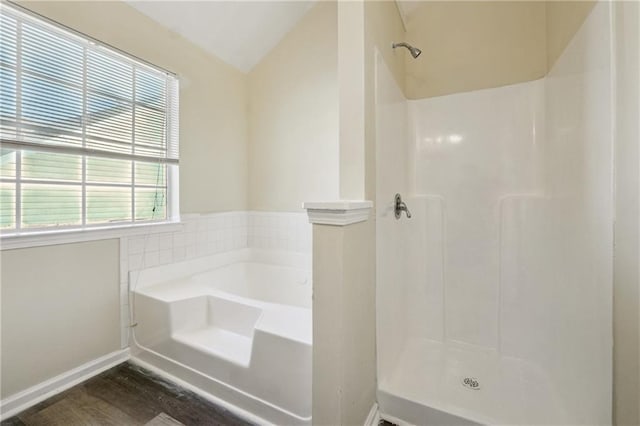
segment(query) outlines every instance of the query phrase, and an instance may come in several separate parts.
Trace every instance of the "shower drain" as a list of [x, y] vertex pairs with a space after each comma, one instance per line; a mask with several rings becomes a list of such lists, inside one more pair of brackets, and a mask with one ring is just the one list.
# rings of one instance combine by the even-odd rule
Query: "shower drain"
[[464, 386], [469, 389], [474, 390], [479, 390], [480, 388], [480, 383], [477, 378], [471, 377], [464, 377], [462, 381], [463, 386]]

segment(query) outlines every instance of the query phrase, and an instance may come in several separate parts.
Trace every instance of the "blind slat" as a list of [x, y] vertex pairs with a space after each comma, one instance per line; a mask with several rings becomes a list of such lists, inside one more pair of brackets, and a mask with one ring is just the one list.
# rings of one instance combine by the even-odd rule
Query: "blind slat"
[[5, 139], [0, 141], [4, 149], [30, 150], [37, 151], [59, 153], [71, 153], [91, 157], [104, 158], [123, 159], [154, 163], [179, 165], [179, 160], [177, 159], [121, 153], [116, 151], [112, 152], [72, 146], [57, 146], [53, 147], [47, 144], [27, 142], [16, 142]]

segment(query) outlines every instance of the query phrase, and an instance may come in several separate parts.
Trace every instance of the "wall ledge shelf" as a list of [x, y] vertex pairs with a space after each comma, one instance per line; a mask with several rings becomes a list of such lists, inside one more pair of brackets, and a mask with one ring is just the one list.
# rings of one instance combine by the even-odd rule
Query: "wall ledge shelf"
[[307, 212], [310, 223], [317, 224], [339, 226], [344, 226], [368, 220], [373, 205], [373, 201], [363, 200], [335, 200], [337, 201], [313, 202], [304, 202], [303, 207]]

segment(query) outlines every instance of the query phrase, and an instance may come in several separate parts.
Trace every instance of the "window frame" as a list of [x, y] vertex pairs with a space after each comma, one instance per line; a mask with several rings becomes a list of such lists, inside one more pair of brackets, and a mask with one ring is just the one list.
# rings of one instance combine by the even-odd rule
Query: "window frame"
[[[2, 1], [1, 7], [9, 10], [11, 16], [18, 20], [30, 20], [59, 36], [83, 46], [83, 68], [86, 69], [88, 49], [92, 49], [127, 62], [133, 66], [132, 84], [135, 84], [136, 69], [148, 69], [166, 76], [166, 99], [165, 114], [167, 121], [165, 132], [166, 142], [165, 158], [158, 157], [158, 162], [166, 168], [165, 201], [166, 216], [161, 219], [155, 219], [135, 221], [135, 204], [131, 206], [133, 215], [129, 221], [117, 224], [109, 222], [88, 224], [86, 220], [88, 213], [85, 191], [87, 186], [102, 186], [88, 183], [84, 172], [79, 182], [72, 184], [81, 188], [83, 200], [81, 204], [82, 225], [47, 226], [28, 229], [16, 228], [0, 230], [0, 250], [72, 242], [112, 238], [151, 232], [163, 232], [180, 229], [178, 148], [179, 144], [178, 126], [179, 104], [179, 81], [176, 74], [52, 20], [12, 3]], [[0, 146], [15, 150], [17, 165], [22, 151], [30, 142], [20, 141], [0, 140]], [[16, 226], [21, 211], [19, 190], [22, 177], [17, 174], [14, 178], [16, 191], [14, 212], [16, 216]], [[77, 147], [76, 153], [84, 164], [92, 156], [87, 150], [84, 129], [82, 135], [83, 144]], [[73, 148], [66, 150], [59, 147], [48, 149], [40, 147], [33, 150], [37, 152], [73, 153]], [[85, 109], [88, 90], [85, 70], [80, 93]], [[131, 183], [123, 185], [111, 185], [130, 188], [133, 194], [141, 186], [137, 186], [133, 175]], [[41, 183], [57, 185], [69, 183], [54, 179], [46, 179]], [[135, 173], [135, 154], [131, 154], [132, 173]], [[21, 66], [21, 56], [16, 65], [16, 70]], [[85, 129], [86, 108], [82, 120]], [[135, 110], [136, 101], [133, 97], [132, 105]], [[110, 154], [106, 152], [102, 157], [109, 158]], [[15, 54], [20, 55], [20, 47]], [[137, 142], [133, 138], [132, 147]], [[23, 71], [16, 72], [18, 76]], [[21, 96], [19, 88], [17, 95]], [[174, 156], [170, 154], [175, 149]], [[17, 148], [21, 144], [24, 148]], [[17, 43], [22, 43], [18, 38]]]

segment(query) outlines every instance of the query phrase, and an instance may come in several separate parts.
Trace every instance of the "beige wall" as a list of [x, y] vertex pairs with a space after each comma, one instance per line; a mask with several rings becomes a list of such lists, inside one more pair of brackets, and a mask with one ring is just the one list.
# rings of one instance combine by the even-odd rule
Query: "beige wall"
[[[395, 1], [387, 1], [365, 0], [365, 28], [366, 34], [365, 43], [365, 49], [369, 55], [372, 54], [374, 48], [377, 48], [387, 64], [399, 86], [404, 90], [406, 77], [405, 62], [410, 53], [405, 49], [391, 49], [392, 42], [397, 42], [404, 41], [406, 34], [398, 8]], [[373, 69], [367, 66], [367, 70]]]
[[405, 86], [408, 99], [418, 99], [501, 86], [534, 80], [546, 75], [584, 21], [595, 4], [594, 0], [580, 1], [436, 1], [425, 2], [411, 13], [407, 21], [407, 40], [421, 49], [424, 53], [416, 60], [405, 54], [407, 73]]
[[376, 83], [375, 73], [376, 65], [376, 54], [381, 55], [399, 86], [404, 90], [406, 81], [405, 64], [406, 57], [411, 55], [404, 49], [391, 49], [391, 43], [405, 40], [406, 35], [397, 6], [394, 1], [366, 1], [365, 6], [365, 103], [365, 183], [365, 198], [369, 200], [375, 200], [376, 196], [376, 107], [375, 103]]
[[341, 227], [313, 225], [313, 347], [312, 398], [312, 417], [315, 425], [340, 425], [341, 405], [343, 351], [341, 347], [341, 332], [343, 320], [342, 315], [344, 303], [342, 294], [344, 285], [344, 260], [343, 247], [344, 229]]
[[371, 409], [376, 398], [376, 357], [375, 272], [371, 267], [375, 261], [375, 221], [371, 218], [367, 221], [344, 227], [344, 256], [345, 262], [343, 270], [343, 318], [344, 326], [342, 335], [344, 352], [342, 373], [343, 377], [342, 425], [362, 425]]
[[593, 8], [596, 4], [596, 0], [583, 0], [579, 1], [546, 1], [546, 53], [547, 69], [550, 70], [553, 66]]
[[466, 1], [454, 2], [435, 1], [426, 2], [411, 14], [407, 23], [407, 40], [423, 50], [419, 59], [407, 59], [406, 93], [410, 99], [424, 98], [500, 86], [543, 78], [546, 72], [545, 19], [545, 2], [510, 2], [490, 1], [470, 2]]
[[335, 1], [320, 2], [307, 13], [296, 26], [248, 75], [250, 124], [249, 177], [250, 208], [255, 210], [294, 211], [300, 210], [303, 201], [329, 200], [338, 198], [338, 94], [337, 71], [337, 9]]
[[180, 81], [180, 203], [182, 214], [243, 209], [247, 207], [247, 143], [246, 76], [229, 65], [210, 55], [121, 1], [88, 1], [84, 2], [46, 1], [39, 2], [21, 1], [21, 5], [47, 17], [163, 68], [178, 74]]
[[338, 226], [313, 225], [314, 258], [313, 263], [314, 290], [313, 311], [313, 333], [314, 344], [313, 377], [313, 425], [363, 425], [375, 399], [376, 384], [375, 317], [375, 292], [374, 277], [375, 269], [371, 268], [370, 258], [375, 258], [374, 237], [374, 220], [342, 227]]
[[615, 187], [616, 216], [615, 229], [614, 266], [614, 365], [613, 378], [614, 402], [613, 409], [615, 425], [640, 425], [640, 209], [640, 127], [638, 123], [640, 112], [640, 100], [638, 96], [640, 88], [640, 5], [636, 2], [617, 2], [614, 7], [616, 27], [616, 69], [617, 101], [615, 154], [616, 160]]
[[119, 257], [118, 240], [103, 241], [4, 251], [1, 254], [1, 363], [0, 398], [4, 398], [101, 356], [120, 349], [120, 326], [118, 272]]
[[357, 1], [341, 1], [338, 5], [338, 54], [339, 106], [339, 154], [340, 198], [354, 200], [363, 199], [365, 190], [365, 144], [364, 135], [365, 117], [364, 104], [365, 100], [364, 87], [365, 68], [364, 31], [364, 3]]

